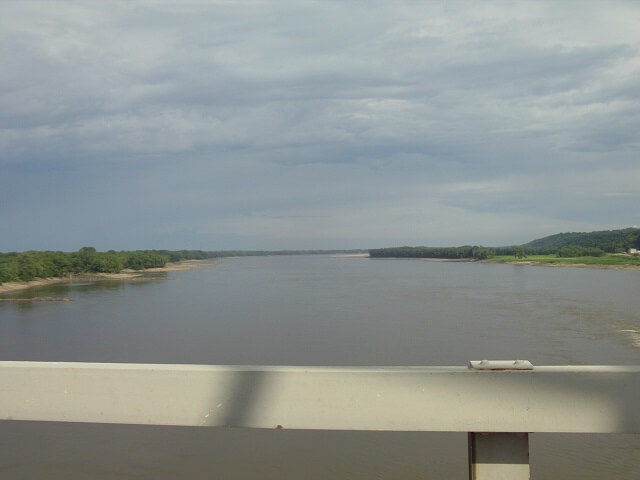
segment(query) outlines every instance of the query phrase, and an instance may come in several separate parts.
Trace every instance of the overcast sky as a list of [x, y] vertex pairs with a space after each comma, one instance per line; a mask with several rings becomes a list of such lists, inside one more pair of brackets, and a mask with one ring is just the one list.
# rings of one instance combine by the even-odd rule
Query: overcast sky
[[624, 228], [640, 223], [640, 2], [632, 1], [467, 2], [317, 1], [2, 1], [0, 10], [0, 251], [36, 249], [74, 250], [89, 244], [100, 250], [156, 248], [243, 249], [304, 249], [361, 248], [407, 245], [513, 245], [553, 233]]

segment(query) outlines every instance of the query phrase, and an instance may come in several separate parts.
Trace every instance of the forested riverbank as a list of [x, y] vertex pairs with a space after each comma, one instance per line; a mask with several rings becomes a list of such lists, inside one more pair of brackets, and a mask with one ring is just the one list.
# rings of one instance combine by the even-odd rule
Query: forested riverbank
[[163, 268], [170, 262], [178, 262], [186, 260], [200, 260], [212, 258], [211, 252], [207, 252], [196, 250], [187, 250], [175, 251], [159, 250], [115, 251], [99, 252], [93, 247], [84, 247], [75, 252], [47, 251], [36, 251], [0, 253], [0, 284], [8, 282], [28, 282], [38, 279], [63, 278], [73, 275], [117, 274], [127, 270], [132, 271], [139, 271], [155, 268]]
[[[72, 273], [66, 276], [61, 276], [42, 278], [36, 278], [30, 281], [12, 282], [0, 283], [0, 295], [5, 294], [10, 294], [27, 289], [44, 287], [60, 283], [67, 283], [109, 281], [125, 281], [130, 282], [135, 281], [156, 280], [160, 278], [169, 279], [168, 277], [149, 276], [145, 274], [167, 273], [188, 270], [208, 265], [209, 261], [206, 259], [193, 259], [176, 262], [169, 262], [161, 267], [151, 267], [140, 270], [126, 269], [116, 273], [80, 273], [76, 274]], [[35, 297], [29, 296], [25, 298], [17, 298], [12, 296], [5, 298], [0, 298], [0, 301], [60, 301], [59, 297], [50, 298], [48, 297]]]
[[495, 247], [472, 246], [446, 247], [407, 246], [373, 249], [369, 251], [371, 258], [389, 257], [398, 258], [461, 259], [502, 262], [561, 265], [578, 265], [604, 267], [640, 266], [640, 256], [636, 253], [640, 248], [640, 228], [626, 228], [621, 230], [561, 233], [538, 239], [522, 245]]
[[[185, 263], [185, 261], [204, 260], [223, 257], [273, 255], [327, 254], [332, 253], [361, 253], [365, 250], [316, 250], [294, 251], [290, 250], [272, 251], [214, 251], [192, 250], [156, 250], [114, 251], [99, 252], [93, 247], [84, 247], [75, 252], [49, 251], [35, 251], [0, 253], [0, 285], [10, 282], [39, 282], [43, 279], [67, 278], [71, 275], [98, 275], [104, 277], [115, 278], [119, 274], [130, 276], [131, 271], [138, 272], [151, 269], [166, 268], [168, 264]], [[181, 268], [173, 264], [170, 269], [174, 270]]]
[[401, 247], [394, 247], [369, 250], [369, 254], [371, 258], [393, 257], [398, 258], [423, 258], [446, 259], [475, 259], [477, 260], [490, 258], [495, 255], [495, 250], [483, 247], [473, 246], [447, 247], [412, 247], [405, 246]]

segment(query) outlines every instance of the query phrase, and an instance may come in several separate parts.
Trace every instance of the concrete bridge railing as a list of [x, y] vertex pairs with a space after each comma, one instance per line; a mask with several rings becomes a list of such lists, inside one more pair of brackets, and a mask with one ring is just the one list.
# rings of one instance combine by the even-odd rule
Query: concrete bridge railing
[[23, 420], [248, 428], [469, 432], [469, 476], [474, 479], [510, 478], [515, 480], [529, 478], [528, 432], [601, 433], [640, 433], [640, 366], [533, 366], [525, 361], [473, 362], [467, 367], [347, 367], [225, 366], [96, 363], [0, 362], [0, 420]]

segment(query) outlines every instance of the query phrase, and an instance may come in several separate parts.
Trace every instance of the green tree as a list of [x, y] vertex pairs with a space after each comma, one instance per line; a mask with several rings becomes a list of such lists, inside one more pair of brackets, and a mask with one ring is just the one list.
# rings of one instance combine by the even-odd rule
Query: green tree
[[116, 273], [120, 272], [123, 268], [123, 263], [120, 257], [115, 253], [98, 253], [95, 259], [94, 264], [96, 272], [112, 273]]
[[97, 254], [95, 247], [86, 246], [88, 247], [83, 247], [77, 252], [73, 254], [73, 262], [72, 262], [74, 273], [88, 272], [95, 272], [97, 265], [96, 266]]
[[35, 278], [45, 276], [45, 271], [42, 265], [38, 260], [34, 252], [26, 252], [19, 255], [17, 260], [18, 274], [18, 279], [22, 281], [29, 281]]
[[514, 254], [516, 258], [516, 259], [520, 259], [528, 257], [527, 256], [524, 247], [519, 246], [514, 248]]

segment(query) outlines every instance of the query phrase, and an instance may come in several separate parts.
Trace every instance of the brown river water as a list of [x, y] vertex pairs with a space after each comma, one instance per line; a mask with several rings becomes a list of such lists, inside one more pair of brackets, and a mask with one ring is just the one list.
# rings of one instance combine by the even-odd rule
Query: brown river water
[[[0, 302], [0, 360], [283, 365], [466, 365], [470, 359], [528, 359], [535, 365], [640, 365], [640, 271], [630, 271], [318, 256], [223, 258], [206, 268], [149, 277], [148, 281], [61, 284], [14, 295], [70, 297], [73, 302]], [[220, 429], [25, 422], [1, 422], [0, 427], [0, 479], [167, 479], [171, 478], [288, 479], [467, 478], [465, 433], [346, 432]], [[532, 479], [640, 479], [640, 435], [589, 435], [531, 434], [530, 441]]]

